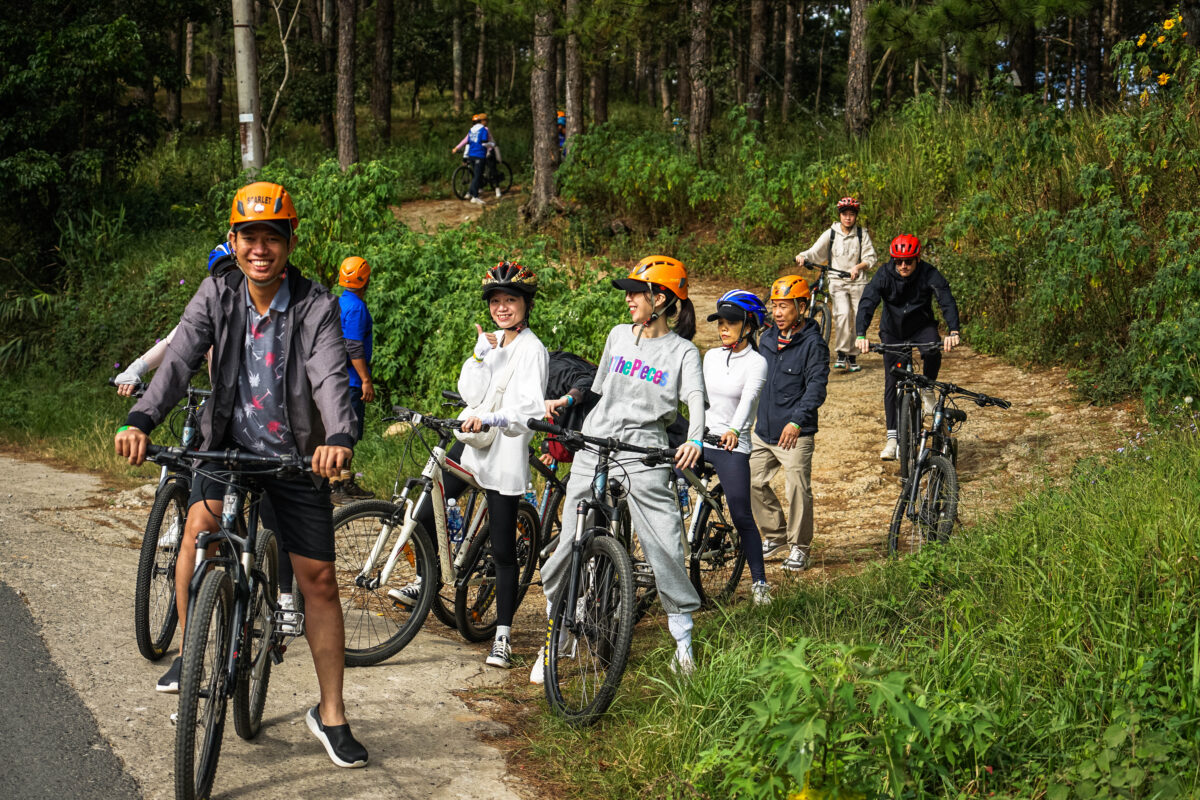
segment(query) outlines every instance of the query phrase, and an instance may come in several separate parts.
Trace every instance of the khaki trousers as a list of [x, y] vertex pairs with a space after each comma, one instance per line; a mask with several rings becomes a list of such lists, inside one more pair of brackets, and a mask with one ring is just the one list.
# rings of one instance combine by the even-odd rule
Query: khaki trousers
[[832, 304], [832, 331], [831, 340], [835, 354], [857, 355], [854, 345], [855, 339], [855, 320], [859, 303], [867, 285], [864, 281], [851, 283], [833, 278], [828, 286]]
[[[752, 436], [752, 450], [749, 463], [750, 473], [752, 511], [764, 543], [779, 544], [785, 535], [788, 545], [797, 546], [807, 555], [813, 536], [814, 527], [811, 470], [814, 442], [813, 435], [799, 437], [791, 450], [784, 450], [776, 445], [767, 444], [755, 432]], [[784, 471], [785, 489], [788, 499], [788, 508], [786, 519], [779, 499], [770, 484], [781, 467]]]

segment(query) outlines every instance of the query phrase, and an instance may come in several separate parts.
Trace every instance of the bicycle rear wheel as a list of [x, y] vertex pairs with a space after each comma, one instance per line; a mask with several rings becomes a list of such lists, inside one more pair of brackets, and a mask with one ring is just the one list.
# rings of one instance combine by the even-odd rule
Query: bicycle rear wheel
[[161, 658], [169, 647], [177, 625], [177, 612], [175, 600], [175, 566], [185, 525], [189, 492], [183, 480], [175, 479], [169, 481], [158, 491], [146, 525], [140, 552], [135, 587], [135, 636], [139, 651], [147, 660], [155, 661]]
[[495, 176], [496, 180], [494, 184], [495, 188], [499, 188], [502, 194], [506, 193], [511, 189], [513, 181], [513, 172], [511, 166], [506, 162], [500, 162], [495, 165]]
[[[337, 578], [345, 625], [345, 661], [348, 666], [365, 666], [383, 661], [403, 649], [414, 637], [426, 618], [438, 583], [436, 552], [431, 539], [421, 524], [417, 523], [410, 539], [399, 555], [388, 584], [373, 589], [358, 585], [357, 578], [385, 526], [389, 527], [383, 553], [368, 579], [377, 578], [400, 530], [401, 509], [387, 501], [369, 500], [341, 506], [333, 516]], [[411, 606], [393, 599], [387, 594], [390, 588], [416, 587], [416, 598]]]
[[828, 306], [823, 302], [818, 301], [814, 303], [811, 319], [818, 323], [822, 338], [828, 346], [831, 333], [831, 314]]
[[184, 642], [175, 745], [175, 783], [177, 800], [208, 798], [213, 784], [220, 753], [228, 691], [226, 667], [233, 603], [233, 584], [227, 572], [212, 568], [204, 578], [194, 604], [190, 609]]
[[909, 502], [910, 493], [907, 489], [903, 490], [895, 508], [888, 534], [888, 552], [890, 556], [917, 552], [928, 542], [947, 541], [951, 533], [957, 516], [958, 486], [955, 469], [943, 455], [931, 455], [913, 478], [918, 484], [914, 503]]
[[[745, 557], [738, 530], [731, 524], [721, 522], [720, 516], [708, 502], [700, 501], [696, 538], [692, 542], [689, 563], [689, 576], [700, 597], [704, 609], [729, 598], [736, 589], [745, 566]], [[724, 510], [724, 496], [722, 488], [718, 485], [709, 492], [718, 509]]]
[[468, 199], [469, 195], [469, 189], [473, 176], [473, 171], [470, 166], [464, 164], [457, 167], [452, 175], [451, 182], [452, 190], [456, 198], [462, 200]]
[[902, 482], [910, 478], [919, 450], [921, 423], [921, 407], [918, 395], [912, 391], [902, 391], [898, 400], [898, 450], [899, 472]]
[[[584, 726], [595, 723], [611, 704], [627, 663], [633, 632], [633, 579], [628, 556], [620, 544], [597, 529], [583, 548], [577, 598], [569, 598], [569, 582], [565, 581], [548, 626], [544, 687], [552, 711], [573, 725]], [[575, 624], [566, 628], [563, 623], [569, 603], [575, 607]]]
[[261, 528], [257, 535], [255, 563], [267, 577], [266, 584], [256, 581], [252, 589], [246, 613], [248, 624], [238, 657], [238, 680], [233, 696], [233, 706], [235, 729], [238, 735], [245, 740], [253, 739], [259, 734], [273, 664], [272, 649], [275, 644], [275, 616], [268, 599], [276, 600], [278, 596], [278, 546], [273, 531]]
[[[456, 626], [463, 637], [472, 642], [484, 641], [494, 636], [497, 623], [497, 588], [490, 522], [480, 532], [470, 547], [456, 589], [454, 606]], [[538, 527], [536, 511], [531, 504], [523, 501], [519, 504], [516, 522], [515, 543], [518, 586], [514, 608], [519, 607], [531, 581], [537, 558], [536, 548]]]

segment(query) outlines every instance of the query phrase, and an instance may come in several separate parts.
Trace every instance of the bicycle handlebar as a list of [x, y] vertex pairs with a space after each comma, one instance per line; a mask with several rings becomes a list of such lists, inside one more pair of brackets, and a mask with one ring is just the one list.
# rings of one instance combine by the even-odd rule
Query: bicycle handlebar
[[443, 390], [441, 393], [443, 398], [451, 405], [457, 407], [466, 408], [467, 406], [461, 395], [457, 392], [449, 390]]
[[147, 448], [146, 459], [157, 462], [170, 461], [197, 460], [218, 463], [233, 471], [239, 471], [236, 467], [271, 466], [286, 470], [290, 469], [306, 471], [311, 469], [312, 457], [287, 454], [280, 456], [266, 456], [233, 449], [212, 451], [188, 449], [178, 446], [165, 446], [149, 444]]
[[896, 367], [891, 367], [891, 373], [900, 380], [909, 381], [925, 388], [937, 389], [947, 394], [952, 394], [966, 397], [974, 401], [978, 406], [982, 407], [991, 405], [1004, 409], [1011, 408], [1011, 402], [1003, 399], [971, 391], [952, 383], [936, 381], [918, 373], [912, 372]]
[[882, 354], [899, 354], [910, 355], [913, 349], [924, 349], [936, 346], [941, 347], [943, 343], [939, 341], [922, 342], [887, 343], [877, 342], [871, 343], [868, 348], [870, 352]]
[[[393, 406], [393, 412], [397, 415], [384, 421], [391, 421], [410, 422], [434, 429], [446, 429], [461, 430], [464, 420], [432, 417], [401, 406]], [[484, 423], [481, 428], [481, 432], [490, 430], [492, 426]]]
[[[149, 385], [144, 382], [140, 381], [131, 384], [134, 388], [132, 394], [134, 396], [140, 398], [144, 393]], [[107, 384], [112, 387], [118, 387], [130, 384], [117, 383], [115, 376], [107, 379]]]
[[810, 263], [806, 261], [803, 266], [809, 269], [818, 270], [823, 273], [827, 273], [842, 278], [851, 278], [851, 273], [847, 271], [836, 269], [824, 264]]
[[606, 438], [586, 436], [580, 432], [567, 429], [559, 425], [535, 418], [530, 418], [527, 422], [528, 427], [532, 430], [553, 435], [559, 438], [569, 447], [579, 448], [586, 444], [605, 449], [632, 452], [647, 456], [643, 461], [647, 463], [659, 461], [673, 460], [675, 456], [675, 448], [648, 448], [623, 442], [614, 438]]

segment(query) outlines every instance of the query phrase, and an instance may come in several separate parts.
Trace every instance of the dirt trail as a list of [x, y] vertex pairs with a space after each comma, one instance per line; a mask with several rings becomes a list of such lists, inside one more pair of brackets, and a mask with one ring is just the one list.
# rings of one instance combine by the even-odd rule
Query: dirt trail
[[462, 201], [454, 198], [419, 200], [392, 207], [395, 218], [412, 230], [433, 232], [442, 227], [453, 227], [478, 219], [486, 211], [494, 208], [501, 204], [522, 202], [521, 187], [516, 185], [500, 199], [490, 196], [483, 197], [485, 204], [481, 205]]
[[[149, 510], [135, 492], [122, 494], [124, 508], [112, 504], [115, 494], [94, 477], [0, 456], [0, 566], [0, 578], [26, 600], [51, 654], [96, 719], [98, 727], [148, 798], [173, 798], [174, 696], [155, 693], [154, 684], [169, 662], [146, 662], [137, 652], [132, 629], [132, 593], [141, 533]], [[520, 782], [507, 778], [504, 755], [481, 738], [506, 734], [507, 727], [471, 710], [454, 692], [494, 685], [503, 675], [485, 667], [475, 647], [423, 632], [399, 655], [382, 667], [347, 670], [344, 682], [348, 717], [372, 757], [365, 770], [342, 770], [332, 765], [303, 722], [303, 715], [317, 697], [316, 681], [306, 644], [298, 640], [272, 674], [262, 734], [252, 743], [236, 737], [228, 719], [213, 797], [294, 798], [298, 797], [389, 798], [516, 798]]]

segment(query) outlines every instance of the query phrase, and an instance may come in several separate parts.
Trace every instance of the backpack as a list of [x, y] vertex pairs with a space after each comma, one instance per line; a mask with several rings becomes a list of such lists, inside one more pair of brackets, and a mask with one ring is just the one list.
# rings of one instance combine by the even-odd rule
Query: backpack
[[[591, 391], [597, 368], [594, 364], [573, 353], [561, 350], [556, 350], [549, 353], [546, 395], [548, 399], [561, 397], [574, 388], [582, 390], [583, 399], [560, 412], [558, 424], [570, 430], [579, 431], [587, 415], [599, 400], [599, 396]], [[548, 436], [546, 442], [547, 452], [558, 461], [570, 463], [573, 459], [573, 452], [564, 446], [554, 436]]]
[[[827, 248], [827, 254], [825, 265], [832, 268], [832, 245], [835, 233], [835, 228], [831, 225], [829, 241]], [[863, 229], [861, 225], [855, 225], [858, 243], [858, 254], [856, 263], [862, 262], [862, 241]]]

